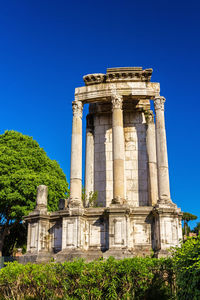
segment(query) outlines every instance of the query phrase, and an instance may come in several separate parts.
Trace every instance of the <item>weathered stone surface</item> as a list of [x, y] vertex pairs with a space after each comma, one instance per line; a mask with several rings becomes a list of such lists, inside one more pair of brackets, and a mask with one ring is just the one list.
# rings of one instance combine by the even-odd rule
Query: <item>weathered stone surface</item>
[[82, 200], [81, 202], [82, 194], [82, 111], [83, 107], [81, 102], [79, 101], [75, 101], [72, 103], [73, 113], [72, 135], [71, 146], [71, 160], [70, 181], [70, 205], [75, 206], [82, 206]]
[[37, 187], [37, 191], [36, 206], [36, 210], [39, 210], [41, 212], [46, 213], [47, 209], [47, 204], [48, 198], [47, 200], [48, 194], [48, 187], [44, 185], [40, 185]]
[[[47, 213], [47, 188], [42, 186], [38, 187], [37, 204], [36, 209], [24, 219], [28, 221], [28, 237], [27, 254], [20, 260], [25, 263], [29, 261], [47, 261], [51, 256], [57, 261], [71, 260], [77, 257], [82, 257], [89, 261], [101, 257], [107, 258], [112, 255], [118, 259], [138, 255], [142, 256], [149, 255], [153, 250], [158, 257], [167, 255], [170, 246], [177, 246], [182, 238], [181, 219], [182, 214], [175, 204], [170, 200], [170, 193], [164, 111], [164, 98], [159, 95], [160, 89], [159, 83], [150, 83], [152, 69], [132, 68], [117, 68], [107, 69], [107, 74], [91, 74], [84, 76], [85, 86], [75, 89], [75, 101], [73, 101], [73, 115], [71, 159], [70, 199], [61, 201], [58, 212]], [[81, 196], [82, 192], [82, 109], [84, 103], [89, 103], [89, 113], [87, 117], [86, 142], [85, 189], [86, 199], [83, 207]], [[152, 111], [150, 109], [150, 100], [154, 100], [155, 110], [155, 125]], [[91, 202], [89, 208], [89, 202], [97, 191], [99, 196]]]
[[94, 133], [93, 118], [94, 117], [89, 114], [87, 118], [86, 140], [86, 151], [85, 170], [85, 205], [86, 207], [89, 206], [89, 199], [91, 195], [91, 194], [94, 190]]

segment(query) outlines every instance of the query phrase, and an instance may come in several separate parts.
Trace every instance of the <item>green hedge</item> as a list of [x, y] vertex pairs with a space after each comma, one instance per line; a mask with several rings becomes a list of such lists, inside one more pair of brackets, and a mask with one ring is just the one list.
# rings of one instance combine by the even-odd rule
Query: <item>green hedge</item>
[[171, 258], [161, 259], [149, 258], [151, 257], [141, 258], [137, 257], [121, 260], [116, 260], [112, 257], [105, 261], [101, 260], [86, 263], [82, 260], [77, 260], [73, 262], [40, 264], [32, 264], [22, 265], [16, 262], [10, 263], [4, 268], [0, 270], [0, 300], [7, 299], [32, 300], [53, 299], [85, 299], [120, 299], [163, 300], [167, 299], [190, 300], [200, 300], [200, 235], [195, 238], [189, 238], [181, 247], [174, 250]]
[[0, 299], [86, 299], [147, 299], [151, 300], [160, 299], [173, 299], [173, 280], [172, 263], [170, 259], [136, 258], [120, 260], [116, 260], [112, 257], [105, 261], [100, 260], [86, 263], [82, 260], [78, 260], [73, 262], [40, 264], [32, 264], [22, 265], [16, 262], [12, 263], [0, 271]]

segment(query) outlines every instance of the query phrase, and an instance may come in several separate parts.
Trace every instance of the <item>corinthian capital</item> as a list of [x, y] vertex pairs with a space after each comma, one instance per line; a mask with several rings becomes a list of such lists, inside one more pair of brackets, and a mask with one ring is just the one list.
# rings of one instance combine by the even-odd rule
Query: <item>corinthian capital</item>
[[154, 106], [155, 110], [160, 110], [164, 111], [164, 104], [166, 99], [162, 96], [158, 96], [160, 97], [156, 97], [154, 101]]
[[154, 119], [153, 112], [152, 110], [146, 110], [144, 113], [146, 121], [147, 124], [154, 123]]
[[73, 103], [72, 101], [73, 116], [79, 117], [82, 118], [82, 114], [83, 106], [81, 101], [74, 101]]
[[111, 92], [111, 96], [112, 108], [115, 109], [122, 109], [123, 97], [116, 92], [116, 90], [114, 90]]

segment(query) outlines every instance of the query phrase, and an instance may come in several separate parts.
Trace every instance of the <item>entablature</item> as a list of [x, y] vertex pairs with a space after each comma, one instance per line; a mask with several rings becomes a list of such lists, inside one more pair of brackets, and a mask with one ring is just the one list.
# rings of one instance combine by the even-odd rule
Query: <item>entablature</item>
[[132, 100], [145, 99], [153, 99], [160, 95], [160, 84], [151, 82], [115, 82], [113, 83], [105, 83], [95, 84], [77, 88], [75, 90], [75, 101], [82, 101], [85, 105], [85, 103], [104, 102], [110, 102], [113, 91], [118, 93], [120, 96], [127, 97]]

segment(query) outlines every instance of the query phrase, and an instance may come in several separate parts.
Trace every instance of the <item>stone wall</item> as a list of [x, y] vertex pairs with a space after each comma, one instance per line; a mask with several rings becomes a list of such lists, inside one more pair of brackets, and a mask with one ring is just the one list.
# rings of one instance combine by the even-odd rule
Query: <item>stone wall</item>
[[[140, 206], [148, 206], [148, 182], [146, 142], [146, 125], [144, 119], [143, 113], [139, 112], [124, 112], [124, 126], [125, 148], [125, 197], [129, 205], [137, 207]], [[98, 192], [98, 205], [103, 206], [109, 206], [113, 197], [113, 172], [112, 149], [112, 114], [110, 113], [94, 114], [94, 190]]]
[[109, 206], [113, 197], [113, 173], [112, 150], [112, 124], [111, 113], [106, 114], [105, 113], [101, 114], [94, 115], [94, 190], [98, 192], [98, 205], [103, 206]]
[[144, 118], [143, 113], [139, 112], [124, 112], [124, 125], [125, 147], [125, 173], [126, 179], [125, 183], [126, 187], [126, 198], [129, 205], [137, 207], [140, 206], [148, 206], [148, 189], [147, 162], [146, 139], [146, 125], [144, 122]]

